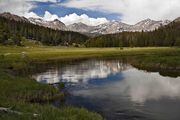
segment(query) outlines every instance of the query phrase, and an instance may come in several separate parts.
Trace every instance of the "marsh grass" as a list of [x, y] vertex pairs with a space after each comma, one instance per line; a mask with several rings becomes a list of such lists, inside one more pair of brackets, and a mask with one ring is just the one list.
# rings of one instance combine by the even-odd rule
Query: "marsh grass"
[[47, 104], [42, 105], [37, 103], [45, 101], [50, 101], [54, 99], [62, 99], [64, 96], [63, 92], [51, 86], [43, 84], [38, 83], [34, 80], [27, 76], [17, 76], [13, 74], [16, 71], [22, 70], [23, 71], [27, 68], [33, 67], [32, 63], [38, 63], [52, 61], [65, 61], [75, 59], [83, 59], [95, 57], [96, 58], [107, 57], [105, 58], [122, 57], [132, 57], [136, 59], [129, 59], [130, 63], [134, 65], [139, 67], [150, 68], [154, 67], [163, 69], [164, 68], [174, 69], [180, 70], [180, 48], [173, 48], [165, 47], [157, 48], [159, 47], [147, 48], [123, 48], [123, 50], [116, 48], [72, 48], [50, 47], [41, 46], [37, 47], [26, 47], [4, 46], [0, 46], [0, 106], [5, 107], [12, 107], [16, 110], [25, 113], [36, 113], [40, 115], [36, 118], [32, 118], [32, 116], [25, 114], [20, 116], [15, 114], [4, 113], [0, 113], [0, 120], [29, 120], [33, 119], [44, 120], [100, 120], [103, 118], [96, 113], [90, 112], [82, 108], [67, 107], [63, 107], [59, 109]]
[[[26, 77], [19, 77], [0, 72], [0, 106], [3, 107], [13, 107], [13, 110], [19, 111], [24, 113], [23, 115], [19, 115], [7, 113], [0, 113], [0, 120], [30, 120], [34, 119], [32, 115], [26, 114], [27, 113], [35, 113], [40, 115], [35, 119], [40, 120], [51, 120], [49, 119], [56, 120], [58, 119], [63, 120], [93, 120], [101, 120], [102, 118], [101, 116], [95, 113], [89, 112], [87, 110], [78, 108], [70, 107], [64, 107], [59, 109], [47, 104], [48, 103], [47, 101], [50, 101], [56, 99], [56, 100], [60, 100], [64, 97], [64, 93], [63, 93], [51, 86], [43, 84], [37, 83], [36, 81]], [[42, 105], [36, 103], [40, 103], [44, 102], [45, 100], [47, 103]]]

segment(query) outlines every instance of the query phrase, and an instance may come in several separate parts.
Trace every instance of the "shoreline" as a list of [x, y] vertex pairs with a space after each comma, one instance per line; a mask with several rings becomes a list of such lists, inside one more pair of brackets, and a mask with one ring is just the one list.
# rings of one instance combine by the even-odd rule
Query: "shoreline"
[[[159, 63], [164, 66], [169, 66], [173, 68], [179, 66], [180, 66], [180, 52], [180, 48], [158, 47], [159, 48], [152, 47], [154, 48], [125, 48], [122, 50], [118, 48], [102, 48], [104, 49], [96, 48], [69, 48], [47, 47], [36, 47], [31, 49], [23, 47], [13, 47], [15, 48], [0, 46], [1, 51], [0, 52], [0, 90], [1, 88], [0, 95], [0, 107], [14, 107], [13, 109], [21, 112], [34, 113], [43, 115], [37, 119], [48, 119], [57, 118], [62, 119], [62, 116], [69, 119], [73, 116], [75, 120], [80, 118], [83, 120], [86, 118], [86, 120], [102, 120], [102, 117], [96, 113], [90, 112], [82, 108], [67, 107], [59, 109], [55, 108], [48, 104], [42, 105], [35, 103], [31, 103], [31, 99], [37, 101], [41, 99], [47, 101], [53, 98], [57, 99], [59, 97], [65, 96], [54, 88], [50, 86], [39, 83], [32, 79], [27, 76], [16, 76], [11, 74], [11, 72], [22, 69], [28, 67], [33, 67], [32, 64], [33, 62], [37, 62], [60, 61], [65, 61], [75, 59], [75, 60], [93, 58], [91, 57], [99, 58], [108, 57], [106, 58], [121, 57], [125, 57], [129, 56], [133, 57], [138, 57], [135, 62], [131, 60], [132, 64], [138, 63], [140, 67], [141, 66], [148, 65], [152, 67]], [[15, 118], [13, 117], [29, 119], [33, 116], [24, 115], [20, 116], [14, 114], [4, 113], [0, 119]], [[61, 115], [58, 114], [61, 113]]]

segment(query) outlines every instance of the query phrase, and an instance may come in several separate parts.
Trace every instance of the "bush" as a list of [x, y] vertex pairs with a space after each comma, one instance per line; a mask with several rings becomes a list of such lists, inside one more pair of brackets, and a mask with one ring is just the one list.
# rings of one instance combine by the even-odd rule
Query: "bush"
[[65, 88], [65, 84], [62, 82], [60, 82], [58, 87], [59, 87], [60, 90]]

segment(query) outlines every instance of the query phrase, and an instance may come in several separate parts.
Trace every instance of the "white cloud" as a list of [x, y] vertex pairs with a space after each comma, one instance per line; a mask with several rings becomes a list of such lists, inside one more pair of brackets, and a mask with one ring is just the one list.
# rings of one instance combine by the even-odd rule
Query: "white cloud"
[[[66, 0], [68, 1], [62, 3], [58, 3], [55, 5], [59, 4], [67, 7], [71, 7], [83, 9], [88, 10], [94, 10], [103, 12], [116, 13], [120, 14], [122, 22], [133, 24], [134, 24], [144, 19], [149, 18], [156, 20], [167, 19], [172, 20], [180, 16], [180, 0], [110, 0], [112, 1], [106, 0]], [[22, 16], [27, 16], [25, 17], [33, 16], [37, 17], [34, 13], [29, 13], [31, 9], [32, 9], [37, 6], [31, 1], [42, 2], [52, 2], [56, 3], [56, 0], [1, 0], [0, 3], [0, 12], [9, 12]], [[91, 18], [85, 15], [81, 15], [71, 14], [60, 19], [67, 24], [73, 23], [73, 21], [76, 22], [79, 20], [79, 22], [87, 23], [88, 24], [93, 25], [105, 22], [107, 20], [104, 18]], [[49, 20], [53, 20], [51, 19], [57, 18], [57, 14], [52, 16], [48, 14], [46, 14], [44, 19]]]
[[11, 13], [23, 16], [25, 14], [34, 6], [26, 1], [18, 0], [1, 0], [0, 3], [0, 12], [11, 12]]
[[26, 12], [24, 16], [27, 18], [31, 18], [29, 17], [36, 18], [42, 18], [33, 12], [28, 12], [27, 14]]
[[59, 18], [57, 15], [53, 14], [49, 13], [51, 12], [45, 11], [45, 13], [43, 19], [47, 21], [52, 21], [56, 19], [60, 19]]
[[0, 12], [10, 12], [14, 14], [27, 17], [27, 18], [32, 17], [37, 18], [41, 18], [47, 21], [51, 21], [55, 19], [58, 19], [64, 23], [68, 25], [71, 24], [80, 22], [84, 23], [88, 25], [92, 25], [92, 26], [101, 24], [107, 22], [109, 21], [105, 18], [92, 18], [84, 14], [80, 15], [75, 14], [75, 13], [59, 18], [57, 15], [49, 13], [50, 12], [46, 11], [43, 17], [38, 16], [38, 15], [33, 12], [30, 12], [30, 10], [37, 6], [32, 2], [50, 2], [56, 2], [56, 0], [2, 0], [4, 1], [0, 1]]
[[118, 13], [122, 15], [121, 19], [123, 20], [121, 21], [128, 23], [133, 24], [143, 19], [150, 18], [156, 20], [164, 19], [168, 19], [172, 20], [180, 16], [180, 0], [110, 0], [112, 1], [106, 0], [68, 0], [68, 1], [60, 5], [63, 5], [67, 7], [71, 7], [78, 8], [82, 9], [95, 10], [103, 12]]
[[27, 15], [32, 8], [36, 7], [34, 4], [34, 2], [56, 2], [56, 0], [1, 0], [0, 3], [0, 12], [10, 12], [17, 15], [23, 16]]
[[70, 24], [82, 22], [82, 23], [92, 26], [94, 26], [108, 22], [109, 21], [105, 18], [92, 18], [86, 15], [87, 14], [78, 15], [75, 13], [67, 15], [63, 17], [58, 17], [58, 16], [47, 11], [45, 11], [45, 13], [43, 17], [41, 17], [36, 14], [32, 12], [26, 14], [25, 16], [28, 18], [32, 17], [36, 18], [40, 18], [47, 21], [52, 21], [56, 19], [57, 19], [66, 24], [66, 25], [70, 25]]
[[81, 22], [88, 25], [94, 26], [108, 22], [109, 21], [105, 18], [92, 18], [86, 15], [87, 14], [78, 15], [75, 13], [72, 14], [64, 16], [66, 17], [61, 17], [60, 20], [61, 21], [66, 24], [68, 25], [71, 24]]

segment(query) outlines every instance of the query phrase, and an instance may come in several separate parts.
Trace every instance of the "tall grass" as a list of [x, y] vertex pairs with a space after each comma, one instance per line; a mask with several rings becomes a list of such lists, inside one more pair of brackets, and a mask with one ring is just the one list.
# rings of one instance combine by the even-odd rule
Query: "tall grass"
[[131, 63], [137, 66], [143, 66], [150, 67], [159, 65], [165, 66], [169, 66], [173, 68], [177, 68], [180, 67], [180, 48], [161, 47], [161, 48], [156, 47], [150, 48], [126, 48], [122, 49], [118, 48], [71, 48], [51, 47], [47, 47], [43, 46], [39, 47], [26, 47], [4, 46], [0, 46], [0, 106], [5, 107], [13, 107], [14, 110], [20, 111], [24, 113], [36, 113], [40, 115], [36, 118], [32, 118], [32, 116], [28, 114], [19, 115], [7, 113], [0, 113], [0, 120], [30, 120], [32, 119], [45, 120], [100, 120], [103, 118], [101, 116], [95, 113], [90, 112], [84, 109], [71, 107], [64, 107], [59, 109], [47, 104], [42, 105], [33, 103], [38, 102], [49, 101], [55, 99], [62, 99], [64, 96], [64, 94], [51, 86], [38, 83], [34, 80], [26, 76], [16, 76], [12, 74], [13, 72], [24, 68], [31, 67], [33, 62], [38, 62], [58, 60], [77, 59], [81, 58], [102, 57], [115, 57], [134, 56], [136, 57], [135, 61], [131, 60]]

